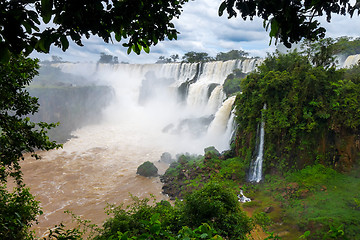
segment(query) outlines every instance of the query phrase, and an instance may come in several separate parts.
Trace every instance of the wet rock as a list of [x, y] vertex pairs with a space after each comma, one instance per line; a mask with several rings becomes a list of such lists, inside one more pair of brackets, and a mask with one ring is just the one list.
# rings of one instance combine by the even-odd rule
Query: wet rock
[[154, 177], [158, 176], [158, 170], [156, 166], [152, 163], [148, 161], [146, 161], [137, 168], [137, 174], [146, 177]]

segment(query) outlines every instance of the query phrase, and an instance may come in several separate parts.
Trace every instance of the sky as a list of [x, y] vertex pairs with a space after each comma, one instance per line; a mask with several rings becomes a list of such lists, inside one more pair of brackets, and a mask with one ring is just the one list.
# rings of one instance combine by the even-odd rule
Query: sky
[[[214, 58], [218, 52], [227, 52], [234, 49], [247, 51], [252, 56], [265, 57], [268, 52], [273, 52], [276, 48], [275, 44], [269, 45], [270, 39], [264, 28], [262, 19], [256, 18], [252, 21], [249, 20], [245, 21], [241, 18], [236, 18], [228, 19], [226, 13], [221, 17], [218, 16], [218, 8], [223, 0], [194, 0], [185, 4], [180, 18], [173, 21], [176, 28], [180, 33], [177, 40], [159, 42], [156, 46], [151, 46], [149, 54], [143, 52], [139, 55], [132, 52], [129, 56], [126, 52], [127, 49], [114, 40], [114, 44], [108, 43], [104, 43], [99, 37], [93, 37], [83, 40], [84, 47], [80, 47], [73, 43], [71, 43], [69, 48], [65, 53], [59, 48], [52, 46], [49, 54], [33, 53], [31, 57], [36, 57], [42, 60], [51, 60], [51, 56], [60, 56], [64, 61], [79, 62], [98, 62], [101, 52], [118, 57], [119, 62], [138, 63], [155, 63], [160, 56], [170, 57], [170, 55], [177, 54], [181, 57], [187, 52], [191, 51], [200, 52], [205, 52]], [[335, 38], [341, 36], [360, 37], [360, 16], [355, 16], [352, 18], [345, 16], [333, 15], [331, 23], [327, 23], [324, 19], [321, 20], [322, 24], [327, 30], [326, 37], [331, 37]]]

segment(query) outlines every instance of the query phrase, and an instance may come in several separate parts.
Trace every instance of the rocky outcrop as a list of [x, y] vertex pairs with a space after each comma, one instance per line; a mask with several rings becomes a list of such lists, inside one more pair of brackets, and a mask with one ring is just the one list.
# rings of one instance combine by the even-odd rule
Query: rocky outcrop
[[158, 176], [158, 170], [156, 166], [152, 163], [148, 161], [146, 161], [137, 168], [137, 174], [146, 177], [154, 177]]

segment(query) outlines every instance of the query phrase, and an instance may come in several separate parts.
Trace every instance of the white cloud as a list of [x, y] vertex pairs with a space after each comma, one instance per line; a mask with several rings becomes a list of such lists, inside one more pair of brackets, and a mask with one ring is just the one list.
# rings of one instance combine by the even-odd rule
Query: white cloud
[[[275, 48], [274, 44], [269, 47], [269, 38], [268, 34], [263, 27], [263, 23], [262, 19], [256, 18], [252, 21], [249, 20], [245, 21], [240, 17], [228, 19], [226, 15], [218, 17], [218, 8], [221, 2], [220, 0], [198, 0], [188, 2], [184, 7], [180, 18], [173, 21], [179, 33], [178, 40], [160, 42], [155, 46], [151, 47], [150, 55], [143, 52], [139, 55], [132, 53], [127, 56], [127, 49], [117, 42], [107, 44], [97, 37], [93, 37], [83, 40], [85, 47], [80, 47], [73, 43], [70, 44], [70, 48], [64, 53], [59, 49], [52, 47], [50, 55], [39, 54], [33, 54], [33, 56], [43, 59], [50, 59], [51, 55], [57, 55], [68, 61], [97, 61], [101, 52], [118, 56], [120, 61], [135, 63], [153, 63], [162, 55], [167, 57], [173, 54], [178, 54], [181, 56], [188, 51], [207, 52], [210, 56], [214, 56], [219, 52], [226, 52], [235, 49], [248, 51], [251, 55], [256, 56], [265, 57], [267, 52], [272, 52]], [[360, 24], [360, 17], [354, 16], [353, 20], [348, 17], [334, 15], [330, 24], [323, 19], [321, 21], [322, 25], [327, 29], [327, 36], [332, 37], [337, 37], [345, 35], [356, 37], [358, 33], [357, 28]]]

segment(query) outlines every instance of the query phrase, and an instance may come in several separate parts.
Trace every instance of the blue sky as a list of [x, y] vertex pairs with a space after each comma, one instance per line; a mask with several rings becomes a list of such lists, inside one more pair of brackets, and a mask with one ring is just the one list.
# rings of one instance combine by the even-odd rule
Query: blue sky
[[[56, 47], [52, 47], [50, 54], [43, 54], [35, 53], [31, 56], [46, 60], [51, 60], [52, 55], [60, 56], [67, 61], [96, 62], [99, 58], [101, 51], [118, 57], [120, 61], [132, 63], [154, 63], [161, 56], [168, 57], [173, 54], [178, 54], [182, 56], [188, 51], [207, 52], [210, 56], [214, 56], [219, 52], [226, 52], [233, 49], [242, 50], [249, 52], [251, 56], [256, 56], [265, 57], [267, 52], [272, 52], [276, 47], [273, 43], [270, 47], [268, 34], [263, 27], [262, 19], [257, 18], [252, 21], [245, 21], [240, 18], [236, 18], [228, 19], [225, 14], [221, 17], [218, 16], [218, 7], [222, 1], [220, 0], [197, 0], [188, 2], [184, 7], [182, 15], [173, 22], [180, 33], [177, 40], [160, 42], [155, 46], [151, 47], [150, 55], [143, 52], [139, 56], [134, 53], [126, 54], [127, 49], [122, 47], [121, 43], [114, 41], [114, 44], [107, 44], [97, 37], [93, 37], [83, 40], [85, 47], [80, 47], [75, 44], [71, 44], [69, 48], [65, 53]], [[322, 20], [323, 25], [327, 30], [327, 37], [351, 36], [356, 37], [360, 37], [360, 16], [351, 17], [334, 15], [330, 24]]]

